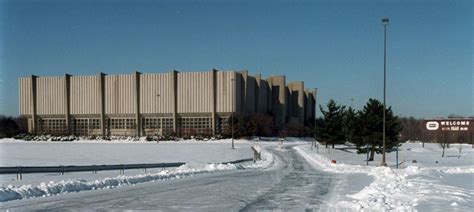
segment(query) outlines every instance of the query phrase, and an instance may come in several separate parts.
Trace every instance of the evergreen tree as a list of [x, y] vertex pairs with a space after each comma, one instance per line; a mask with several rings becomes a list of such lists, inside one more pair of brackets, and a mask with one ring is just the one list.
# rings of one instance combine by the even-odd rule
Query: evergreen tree
[[316, 128], [316, 135], [317, 139], [321, 141], [326, 143], [326, 149], [330, 143], [333, 149], [336, 143], [343, 143], [345, 138], [343, 127], [343, 121], [345, 106], [338, 105], [335, 101], [331, 99], [327, 105], [327, 112], [321, 105], [320, 109], [323, 115], [323, 120]]
[[345, 111], [343, 121], [343, 128], [346, 141], [353, 142], [354, 137], [357, 129], [358, 119], [358, 113], [351, 107], [349, 107], [349, 109]]
[[12, 137], [18, 134], [19, 132], [19, 128], [17, 124], [13, 118], [0, 115], [0, 138], [8, 137]]
[[[369, 161], [373, 161], [376, 148], [383, 148], [383, 105], [380, 101], [373, 99], [369, 99], [368, 103], [364, 107], [360, 112], [357, 124], [355, 131], [354, 142], [360, 150], [368, 144], [370, 147], [370, 154]], [[401, 124], [397, 116], [394, 116], [391, 107], [386, 109], [386, 148], [389, 149], [399, 144], [399, 134], [402, 129]]]

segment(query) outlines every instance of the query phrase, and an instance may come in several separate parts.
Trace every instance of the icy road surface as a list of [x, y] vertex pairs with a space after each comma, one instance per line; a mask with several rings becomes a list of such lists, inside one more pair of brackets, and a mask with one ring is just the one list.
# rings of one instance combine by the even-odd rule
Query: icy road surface
[[244, 211], [267, 210], [278, 210], [291, 211], [315, 210], [319, 209], [327, 195], [333, 178], [330, 174], [314, 169], [297, 153], [289, 145], [282, 150], [272, 148], [268, 150], [274, 155], [275, 166], [266, 170], [252, 170], [230, 171], [198, 175], [194, 177], [160, 182], [150, 182], [111, 189], [73, 193], [55, 196], [13, 201], [0, 203], [0, 209], [27, 210], [63, 210], [67, 209], [86, 210], [167, 210], [219, 211], [240, 210]]

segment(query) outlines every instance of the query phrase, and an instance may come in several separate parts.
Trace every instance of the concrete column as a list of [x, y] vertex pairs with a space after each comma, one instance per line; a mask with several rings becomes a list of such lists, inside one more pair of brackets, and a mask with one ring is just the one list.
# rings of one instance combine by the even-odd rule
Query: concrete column
[[36, 82], [37, 76], [33, 75], [31, 77], [31, 85], [32, 99], [31, 103], [32, 111], [32, 128], [31, 130], [32, 134], [36, 134], [38, 133], [37, 114], [37, 101]]
[[66, 108], [66, 112], [65, 116], [66, 122], [66, 134], [71, 134], [72, 127], [71, 126], [70, 109], [70, 79], [71, 75], [67, 74], [65, 74], [65, 90]]
[[276, 121], [277, 126], [281, 127], [282, 126], [286, 123], [286, 101], [287, 103], [286, 97], [287, 99], [286, 94], [287, 90], [285, 84], [285, 76], [275, 76], [271, 77], [271, 84], [272, 102], [271, 100], [272, 108], [272, 113], [274, 114]]
[[134, 73], [135, 83], [135, 103], [136, 111], [135, 115], [136, 121], [136, 134], [137, 136], [141, 136], [141, 132], [142, 126], [141, 128], [142, 122], [141, 124], [140, 107], [140, 77], [141, 73], [137, 71]]
[[175, 70], [172, 71], [173, 77], [173, 132], [176, 133], [177, 133], [177, 97], [177, 88], [178, 88], [177, 84], [178, 76], [178, 72]]
[[299, 86], [298, 89], [298, 114], [300, 119], [300, 123], [303, 124], [304, 124], [304, 116], [305, 104], [304, 97], [305, 99], [304, 90], [304, 83], [302, 80], [300, 88]]
[[294, 98], [293, 95], [293, 85], [294, 84], [290, 83], [286, 86], [286, 106], [286, 116], [288, 117], [288, 121], [290, 122], [292, 121], [292, 117], [295, 113], [293, 111], [294, 107], [293, 102], [295, 100], [297, 100], [297, 98]]
[[266, 80], [268, 84], [268, 88], [267, 103], [267, 108], [268, 112], [272, 112], [272, 106], [273, 108], [272, 103], [272, 78], [270, 77], [266, 79]]
[[106, 129], [107, 127], [105, 121], [105, 99], [105, 73], [101, 73], [99, 74], [100, 80], [99, 79], [100, 87], [100, 104], [101, 110], [100, 114], [101, 132], [102, 136], [107, 136], [106, 133]]
[[307, 125], [309, 120], [311, 120], [311, 114], [310, 110], [311, 106], [311, 99], [309, 93], [309, 89], [305, 89], [304, 94], [304, 119], [305, 125]]
[[290, 117], [290, 121], [294, 123], [296, 123], [303, 124], [304, 122], [305, 117], [304, 113], [305, 107], [304, 103], [305, 104], [304, 100], [305, 96], [304, 91], [304, 82], [302, 81], [296, 81], [298, 82], [293, 82], [288, 84], [289, 94], [287, 98], [288, 98], [288, 103], [287, 107], [289, 107], [288, 112], [289, 112], [288, 116]]
[[212, 134], [215, 135], [216, 133], [216, 112], [217, 102], [216, 104], [217, 98], [217, 71], [218, 70], [214, 69], [212, 71], [212, 109]]
[[243, 114], [245, 114], [248, 112], [247, 107], [248, 98], [247, 94], [248, 84], [248, 72], [247, 70], [239, 71], [239, 72], [241, 75], [242, 80], [241, 85], [241, 98], [240, 105], [241, 111], [239, 111]]
[[317, 102], [317, 91], [319, 90], [315, 89], [314, 89], [312, 94], [313, 98], [312, 96], [313, 100], [312, 107], [312, 116], [315, 120], [316, 118]]
[[255, 80], [255, 86], [254, 93], [253, 93], [255, 101], [254, 102], [254, 109], [255, 113], [261, 113], [260, 106], [258, 105], [262, 104], [262, 102], [263, 100], [258, 97], [260, 97], [261, 85], [261, 76], [262, 75], [258, 74], [254, 76]]

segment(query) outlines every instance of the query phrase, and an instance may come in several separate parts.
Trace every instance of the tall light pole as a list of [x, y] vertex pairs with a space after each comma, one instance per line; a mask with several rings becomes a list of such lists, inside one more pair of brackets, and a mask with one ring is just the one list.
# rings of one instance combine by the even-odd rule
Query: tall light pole
[[[315, 131], [314, 135], [315, 139], [314, 137], [314, 146], [316, 146], [317, 145], [316, 130], [317, 125], [316, 127], [317, 120], [316, 117], [317, 107], [317, 103], [316, 99], [317, 93], [318, 88], [315, 88], [314, 91], [314, 101], [315, 105], [314, 112], [314, 118], [313, 116], [314, 122], [314, 133]], [[313, 145], [313, 143], [311, 146], [312, 149]]]
[[[234, 99], [236, 95], [235, 92], [235, 78], [233, 78], [232, 80], [231, 78], [232, 88], [232, 105], [233, 109], [232, 107], [231, 120], [231, 132], [232, 140], [231, 138], [232, 142], [232, 149], [236, 149], [234, 147], [234, 116], [233, 118], [234, 114]], [[236, 110], [236, 107], [235, 108]]]
[[382, 23], [384, 27], [384, 78], [383, 97], [383, 141], [382, 160], [381, 165], [386, 166], [386, 156], [385, 152], [386, 146], [386, 100], [386, 37], [387, 27], [389, 23], [389, 19], [387, 18], [382, 18]]

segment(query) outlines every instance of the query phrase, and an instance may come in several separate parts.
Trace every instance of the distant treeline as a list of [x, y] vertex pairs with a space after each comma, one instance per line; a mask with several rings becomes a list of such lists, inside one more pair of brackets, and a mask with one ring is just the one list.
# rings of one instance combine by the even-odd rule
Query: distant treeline
[[27, 125], [27, 120], [23, 118], [17, 117], [12, 117], [0, 115], [0, 138], [11, 137], [23, 133], [27, 133], [28, 130]]
[[[290, 123], [279, 126], [276, 125], [275, 119], [273, 114], [270, 113], [266, 114], [235, 115], [233, 119], [229, 118], [227, 122], [224, 123], [223, 131], [218, 133], [217, 138], [230, 138], [233, 130], [234, 138], [258, 136], [265, 137], [274, 137], [278, 136], [283, 137], [299, 137], [314, 136], [314, 129], [313, 131], [314, 122], [304, 124], [296, 123]], [[19, 117], [12, 117], [0, 115], [0, 138], [13, 137], [19, 134], [28, 134], [28, 126], [27, 119]], [[198, 133], [193, 127], [188, 129], [184, 129], [178, 134], [174, 133], [166, 136], [187, 138], [199, 136], [204, 138], [208, 138], [212, 137], [212, 130], [207, 128], [204, 132]]]
[[234, 118], [229, 120], [221, 135], [227, 138], [231, 137], [232, 133], [232, 120], [233, 122], [233, 128], [234, 138], [247, 137], [253, 136], [268, 137], [289, 137], [299, 137], [314, 136], [313, 122], [304, 124], [298, 123], [288, 123], [281, 126], [277, 126], [275, 119], [273, 114], [269, 113], [265, 114], [261, 114], [241, 115], [234, 116]]

